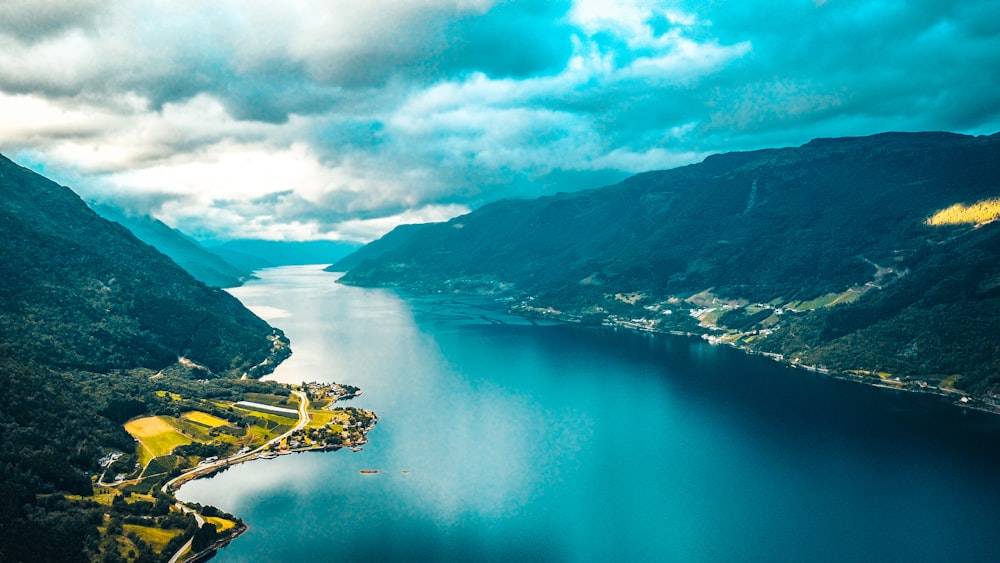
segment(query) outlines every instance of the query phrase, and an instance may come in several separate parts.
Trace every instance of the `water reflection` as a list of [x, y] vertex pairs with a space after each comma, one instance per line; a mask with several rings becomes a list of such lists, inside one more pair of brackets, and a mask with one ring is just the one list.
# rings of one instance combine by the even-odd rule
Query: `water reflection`
[[[996, 475], [1000, 452], [997, 419], [959, 412], [934, 399], [900, 395], [831, 380], [695, 340], [534, 324], [496, 311], [490, 301], [402, 298], [392, 292], [341, 287], [319, 268], [283, 268], [260, 273], [261, 280], [232, 291], [245, 303], [288, 333], [295, 353], [272, 376], [281, 382], [334, 381], [359, 385], [366, 392], [356, 403], [379, 412], [381, 419], [364, 451], [296, 455], [238, 466], [218, 477], [184, 485], [180, 497], [213, 504], [247, 519], [251, 531], [219, 554], [219, 561], [436, 560], [875, 560], [988, 559], [992, 552], [981, 540], [1000, 531], [1000, 489]], [[359, 469], [380, 469], [379, 475], [360, 475]]]
[[[405, 477], [388, 480], [388, 494], [401, 500], [398, 509], [419, 511], [441, 525], [452, 525], [467, 516], [490, 517], [514, 513], [531, 499], [538, 487], [566, 461], [571, 459], [588, 435], [588, 422], [579, 411], [545, 409], [528, 394], [455, 366], [440, 350], [439, 341], [416, 325], [413, 303], [450, 324], [493, 324], [497, 322], [525, 322], [514, 317], [490, 322], [485, 312], [469, 313], [469, 309], [440, 302], [407, 302], [388, 292], [346, 288], [333, 284], [333, 277], [316, 269], [304, 269], [316, 275], [304, 279], [301, 268], [267, 270], [259, 274], [268, 291], [252, 284], [231, 291], [262, 317], [283, 327], [293, 344], [293, 354], [270, 378], [287, 383], [306, 381], [337, 381], [361, 386], [365, 393], [355, 404], [378, 411], [381, 420], [363, 454], [375, 468]], [[354, 294], [351, 299], [316, 299], [317, 282], [328, 295], [346, 291]], [[314, 470], [286, 462], [289, 471], [297, 475]], [[288, 311], [295, 311], [294, 322], [280, 322], [288, 319]], [[532, 361], [528, 358], [518, 358], [513, 363]]]

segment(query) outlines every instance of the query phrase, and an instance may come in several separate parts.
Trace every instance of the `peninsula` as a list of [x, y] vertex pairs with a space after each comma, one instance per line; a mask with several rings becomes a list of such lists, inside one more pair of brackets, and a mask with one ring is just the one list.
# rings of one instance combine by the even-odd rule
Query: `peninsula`
[[167, 561], [189, 542], [192, 557], [244, 528], [238, 518], [208, 507], [178, 505], [171, 491], [182, 482], [243, 461], [295, 451], [360, 446], [376, 420], [373, 412], [333, 405], [335, 401], [361, 392], [350, 385], [308, 384], [294, 388], [261, 380], [292, 353], [288, 339], [225, 291], [201, 283], [168, 258], [118, 225], [101, 218], [71, 191], [0, 156], [0, 275], [0, 380], [5, 391], [0, 406], [0, 499], [0, 521], [3, 525], [0, 561]]
[[237, 394], [219, 396], [219, 386], [212, 386], [212, 399], [195, 397], [173, 391], [159, 390], [158, 394], [173, 413], [136, 418], [126, 423], [125, 428], [136, 441], [136, 453], [110, 452], [104, 459], [105, 470], [98, 480], [95, 498], [108, 507], [106, 534], [118, 530], [117, 519], [127, 516], [122, 524], [124, 538], [109, 536], [105, 541], [119, 543], [119, 549], [133, 550], [176, 561], [200, 560], [244, 532], [248, 528], [241, 519], [210, 507], [181, 503], [173, 496], [176, 490], [190, 480], [213, 475], [235, 464], [297, 452], [360, 447], [378, 420], [372, 411], [334, 405], [338, 400], [352, 398], [361, 392], [358, 388], [330, 383], [311, 383], [298, 386], [268, 385], [269, 389], [242, 393], [243, 400], [233, 401]]

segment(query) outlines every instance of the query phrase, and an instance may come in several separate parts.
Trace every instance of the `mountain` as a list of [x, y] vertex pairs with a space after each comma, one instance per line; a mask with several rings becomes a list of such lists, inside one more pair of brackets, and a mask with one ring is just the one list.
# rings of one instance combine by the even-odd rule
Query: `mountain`
[[0, 369], [0, 547], [1, 561], [81, 561], [96, 557], [104, 511], [86, 498], [92, 494], [90, 474], [100, 469], [97, 460], [111, 449], [132, 453], [136, 445], [121, 425], [125, 420], [148, 411], [149, 405], [165, 401], [153, 392], [150, 382], [165, 380], [164, 371], [193, 382], [263, 375], [290, 353], [283, 334], [255, 316], [225, 291], [199, 283], [170, 259], [135, 237], [124, 227], [100, 218], [73, 192], [0, 156]]
[[889, 133], [860, 138], [818, 139], [800, 147], [714, 155], [692, 166], [640, 174], [614, 186], [526, 201], [500, 201], [445, 223], [428, 225], [397, 247], [359, 262], [340, 280], [345, 284], [404, 287], [425, 291], [468, 291], [508, 296], [520, 313], [556, 316], [581, 322], [693, 333], [841, 376], [892, 386], [948, 392], [961, 389], [992, 409], [1000, 389], [1000, 228], [1000, 135], [974, 137], [945, 133]]
[[209, 247], [209, 250], [223, 258], [227, 261], [249, 271], [270, 267], [293, 265], [324, 264], [335, 262], [360, 247], [359, 243], [344, 241], [277, 241], [246, 239], [238, 239]]
[[91, 208], [104, 218], [123, 225], [139, 239], [165, 254], [199, 281], [214, 287], [237, 287], [250, 278], [252, 269], [241, 269], [222, 259], [179, 231], [171, 228], [152, 216], [131, 214], [112, 205], [91, 203]]
[[384, 254], [395, 251], [407, 244], [424, 229], [425, 224], [409, 224], [407, 225], [400, 225], [379, 239], [359, 248], [350, 254], [344, 257], [325, 269], [330, 272], [345, 272], [354, 268], [367, 261], [375, 260]]
[[0, 290], [0, 326], [7, 351], [58, 367], [103, 370], [138, 366], [159, 367], [173, 363], [183, 355], [219, 373], [238, 374], [253, 366], [269, 354], [272, 329], [224, 291], [202, 285], [164, 255], [137, 239], [126, 228], [100, 218], [74, 193], [4, 159], [0, 160], [0, 188], [4, 191], [0, 206], [0, 232], [5, 243], [0, 251], [4, 282]]

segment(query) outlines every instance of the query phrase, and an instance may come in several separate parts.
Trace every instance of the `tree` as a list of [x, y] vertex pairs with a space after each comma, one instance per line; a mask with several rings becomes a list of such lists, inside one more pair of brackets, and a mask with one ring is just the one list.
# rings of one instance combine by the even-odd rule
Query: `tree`
[[195, 551], [199, 551], [212, 545], [217, 540], [218, 533], [214, 525], [210, 523], [206, 522], [198, 529], [193, 538], [192, 547]]

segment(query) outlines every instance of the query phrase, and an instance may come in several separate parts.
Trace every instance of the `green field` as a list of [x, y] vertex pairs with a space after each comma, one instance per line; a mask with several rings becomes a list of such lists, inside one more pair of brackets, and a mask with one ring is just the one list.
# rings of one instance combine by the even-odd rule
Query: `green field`
[[350, 419], [349, 415], [339, 410], [333, 411], [322, 409], [318, 409], [308, 408], [310, 420], [306, 428], [319, 428], [331, 423], [342, 425], [346, 424]]
[[[136, 419], [125, 424], [125, 430], [139, 442], [138, 461], [144, 467], [141, 478], [160, 478], [176, 468], [181, 461], [172, 453], [176, 447], [195, 443], [220, 445], [219, 455], [226, 455], [244, 446], [257, 447], [291, 429], [297, 421], [297, 415], [266, 412], [238, 406], [228, 402], [218, 401], [210, 403], [206, 401], [201, 404], [214, 404], [209, 410], [220, 409], [244, 418], [251, 423], [244, 428], [215, 415], [199, 410], [197, 406], [177, 416], [153, 416]], [[245, 399], [286, 408], [297, 408], [298, 402], [274, 395], [247, 393]], [[324, 423], [335, 419], [335, 415], [326, 411], [319, 411], [314, 415]], [[196, 455], [188, 456], [186, 463], [196, 464], [201, 459]]]
[[835, 293], [831, 292], [812, 300], [789, 304], [790, 307], [797, 310], [812, 310], [855, 301], [864, 293], [865, 289], [860, 287], [852, 287], [841, 293]]
[[177, 464], [177, 456], [171, 455], [164, 455], [151, 459], [144, 469], [142, 476], [144, 478], [167, 473], [173, 469]]
[[214, 428], [229, 425], [228, 421], [207, 413], [199, 411], [189, 411], [181, 414], [182, 419], [183, 418], [210, 428]]
[[833, 303], [838, 299], [839, 295], [831, 292], [812, 300], [788, 304], [792, 308], [798, 310], [812, 310], [831, 305]]
[[212, 433], [210, 428], [198, 423], [182, 418], [176, 418], [168, 417], [168, 423], [172, 425], [176, 430], [192, 438], [196, 441], [205, 442], [210, 441], [214, 439], [214, 433]]
[[254, 393], [244, 393], [244, 400], [272, 406], [295, 409], [298, 405], [295, 394], [288, 397], [270, 394]]
[[152, 458], [169, 454], [178, 446], [193, 443], [193, 439], [177, 430], [170, 422], [171, 417], [163, 416], [155, 416], [132, 420], [125, 424], [125, 430], [140, 442], [139, 461], [144, 467]]
[[205, 521], [214, 525], [218, 532], [223, 532], [233, 528], [237, 525], [234, 521], [227, 519], [219, 517], [204, 517]]
[[167, 529], [163, 529], [156, 527], [144, 526], [133, 524], [124, 524], [123, 528], [126, 533], [130, 532], [135, 534], [143, 541], [151, 546], [157, 553], [161, 552], [170, 540], [183, 533], [183, 530]]

